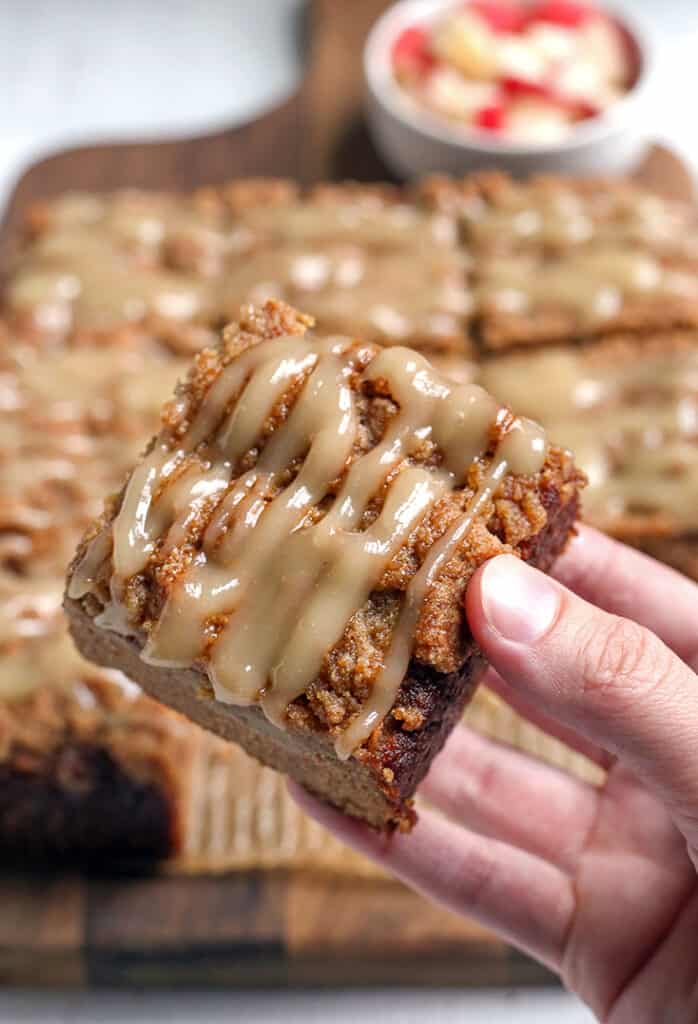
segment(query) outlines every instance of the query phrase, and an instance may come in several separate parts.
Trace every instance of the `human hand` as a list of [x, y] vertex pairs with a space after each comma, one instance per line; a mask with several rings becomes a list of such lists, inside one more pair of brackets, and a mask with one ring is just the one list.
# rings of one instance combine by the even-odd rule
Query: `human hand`
[[559, 973], [566, 985], [590, 1005], [601, 1021], [618, 1024], [696, 1024], [698, 1014], [698, 587], [679, 574], [584, 526], [549, 578], [509, 555], [491, 560], [476, 573], [465, 596], [471, 632], [493, 666], [486, 681], [523, 715], [607, 769], [606, 783], [598, 789], [462, 726], [452, 736], [419, 790], [437, 810], [421, 809], [418, 823], [410, 834], [384, 837], [317, 801], [294, 784], [290, 788], [303, 808], [345, 841], [425, 895], [456, 912], [475, 917]]

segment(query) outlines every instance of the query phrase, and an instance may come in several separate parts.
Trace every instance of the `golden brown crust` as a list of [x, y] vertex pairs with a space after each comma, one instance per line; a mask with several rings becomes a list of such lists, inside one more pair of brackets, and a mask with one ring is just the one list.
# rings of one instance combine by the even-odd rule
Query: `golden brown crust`
[[[582, 356], [586, 365], [592, 368], [612, 367], [665, 356], [670, 357], [698, 350], [698, 330], [681, 328], [671, 330], [659, 331], [639, 335], [632, 331], [615, 331], [601, 337], [580, 334], [567, 341], [563, 349]], [[479, 368], [496, 365], [504, 353], [487, 352], [478, 365]], [[519, 354], [530, 357], [526, 343], [518, 351], [514, 350], [511, 355]]]
[[63, 570], [81, 530], [100, 507], [104, 493], [119, 487], [145, 433], [154, 428], [162, 399], [176, 379], [178, 368], [168, 349], [141, 328], [125, 326], [92, 339], [76, 334], [48, 346], [45, 339], [19, 337], [7, 327], [0, 362], [4, 398], [0, 419], [0, 527], [0, 847], [4, 856], [145, 857], [152, 859], [179, 852], [189, 803], [189, 766], [198, 742], [197, 731], [112, 674], [104, 673], [80, 659], [69, 640], [60, 609]]
[[108, 854], [113, 858], [157, 858], [179, 852], [184, 837], [189, 804], [191, 765], [199, 740], [196, 730], [147, 697], [118, 673], [108, 673], [82, 660], [70, 643], [59, 615], [44, 623], [28, 616], [24, 620], [28, 635], [22, 636], [22, 620], [18, 620], [16, 636], [8, 638], [3, 621], [0, 687], [0, 848], [3, 858], [69, 856], [80, 860]]
[[[573, 340], [579, 334], [604, 336], [621, 330], [645, 335], [654, 331], [698, 326], [698, 290], [691, 286], [698, 266], [698, 215], [692, 205], [653, 196], [629, 181], [617, 179], [568, 179], [541, 175], [520, 183], [499, 172], [487, 172], [458, 181], [437, 175], [417, 187], [418, 201], [459, 218], [462, 238], [473, 254], [474, 332], [489, 350]], [[580, 295], [585, 291], [584, 279], [594, 272], [594, 253], [605, 255], [596, 291], [586, 304], [570, 297], [576, 278]], [[643, 266], [629, 267], [622, 286], [608, 271], [608, 265], [642, 253]], [[502, 259], [515, 262], [517, 271], [510, 280], [502, 278]], [[637, 278], [667, 275], [663, 285], [636, 284]], [[560, 290], [558, 282], [566, 267], [570, 282]], [[616, 293], [610, 298], [603, 293], [608, 286]]]
[[115, 675], [110, 677], [84, 662], [82, 676], [70, 686], [40, 687], [26, 697], [0, 702], [0, 761], [11, 762], [16, 768], [41, 774], [59, 750], [68, 745], [100, 745], [132, 776], [142, 782], [155, 783], [166, 790], [173, 805], [181, 809], [183, 805], [178, 765], [182, 765], [182, 777], [186, 776], [186, 765], [193, 754], [187, 726], [164, 708], [150, 701], [133, 685]]
[[296, 201], [300, 193], [298, 185], [289, 179], [259, 177], [236, 179], [219, 187], [211, 186], [200, 189], [195, 193], [197, 200], [207, 205], [216, 203], [227, 207], [236, 213], [252, 206], [283, 206]]
[[[698, 219], [689, 205], [656, 198], [631, 182], [614, 179], [567, 179], [539, 176], [523, 184], [495, 171], [457, 180], [435, 176], [405, 190], [383, 184], [323, 184], [304, 192], [294, 183], [283, 179], [240, 179], [223, 185], [199, 190], [192, 198], [161, 194], [118, 193], [105, 200], [83, 195], [34, 206], [27, 217], [27, 236], [35, 241], [76, 222], [90, 234], [99, 220], [93, 204], [101, 204], [101, 217], [122, 205], [151, 208], [167, 225], [159, 247], [129, 240], [126, 248], [142, 262], [159, 261], [177, 271], [192, 272], [201, 279], [222, 272], [234, 281], [236, 252], [263, 249], [276, 240], [292, 238], [324, 247], [353, 239], [372, 249], [401, 251], [421, 260], [428, 237], [423, 230], [381, 234], [380, 230], [354, 236], [343, 221], [333, 223], [333, 211], [345, 206], [378, 212], [400, 207], [413, 218], [435, 213], [461, 222], [461, 251], [476, 254], [476, 279], [480, 278], [477, 260], [491, 253], [530, 252], [564, 257], [570, 250], [593, 245], [610, 236], [633, 248], [644, 248], [665, 260], [694, 270], [698, 265]], [[568, 338], [585, 327], [568, 311], [547, 307], [521, 317], [474, 306], [469, 297], [469, 283], [464, 277], [460, 286], [464, 298], [457, 331], [446, 325], [442, 336], [466, 347], [471, 314], [480, 324], [483, 338], [493, 346]], [[696, 303], [678, 299], [670, 301], [628, 301], [616, 317], [600, 321], [593, 329], [600, 334], [619, 329], [648, 330], [696, 323]], [[571, 196], [580, 206], [562, 216], [575, 230], [549, 234], [535, 229], [520, 232], [504, 225], [499, 230], [485, 231], [489, 217], [501, 217], [509, 208], [533, 211], [534, 216]], [[235, 303], [260, 298], [238, 293], [220, 305], [220, 298], [185, 320], [216, 327], [237, 313]], [[307, 227], [296, 225], [288, 237], [283, 220], [285, 210], [325, 208], [329, 219], [324, 228], [312, 226], [311, 235], [303, 235]], [[35, 320], [31, 303], [10, 304], [22, 323], [43, 332], [62, 329], [57, 322], [50, 328], [44, 315]], [[419, 328], [398, 335], [407, 344], [442, 347], [439, 332]], [[287, 294], [288, 300], [312, 308], [313, 294]], [[452, 231], [437, 232], [432, 239], [440, 247], [452, 245]], [[37, 266], [37, 247], [24, 251], [20, 265]], [[340, 330], [349, 330], [350, 317], [360, 313], [360, 305], [340, 317]], [[366, 253], [368, 280], [380, 275], [380, 263], [373, 264]], [[154, 317], [151, 309], [146, 315], [167, 329], [168, 317]], [[436, 289], [433, 314], [438, 324], [440, 298]], [[319, 305], [317, 312], [326, 317], [332, 313], [331, 305]], [[400, 314], [400, 298], [392, 296], [389, 305]], [[390, 338], [390, 329], [377, 328], [378, 339]], [[221, 253], [232, 242], [233, 263]], [[655, 204], [645, 216], [636, 213], [646, 203]], [[453, 310], [444, 309], [442, 315], [454, 318]], [[580, 217], [589, 225], [579, 232]], [[260, 265], [261, 279], [269, 280]]]
[[[527, 255], [531, 281], [545, 273], [548, 259], [568, 261], [576, 252], [609, 245], [652, 254], [665, 269], [693, 273], [698, 267], [698, 219], [690, 205], [658, 198], [626, 180], [535, 177], [523, 185], [498, 172], [475, 175], [460, 181], [436, 176], [410, 188], [352, 183], [319, 185], [305, 192], [290, 180], [244, 179], [198, 191], [193, 197], [128, 192], [101, 199], [82, 195], [39, 205], [28, 214], [28, 244], [13, 275], [9, 309], [19, 330], [57, 337], [72, 329], [94, 335], [102, 318], [116, 325], [115, 311], [90, 303], [31, 297], [38, 292], [34, 273], [51, 274], [73, 258], [65, 230], [81, 232], [91, 246], [100, 234], [104, 262], [114, 263], [115, 253], [133, 262], [134, 275], [149, 272], [154, 290], [134, 298], [145, 307], [137, 322], [184, 352], [202, 344], [202, 332], [236, 317], [239, 304], [275, 295], [316, 312], [328, 329], [389, 343], [399, 342], [430, 351], [455, 351], [469, 357], [473, 333], [490, 348], [568, 340], [581, 332], [601, 336], [621, 329], [640, 333], [698, 325], [698, 297], [679, 294], [627, 294], [613, 313], [590, 317], [551, 298], [521, 311], [508, 311], [491, 298], [487, 261], [496, 255]], [[138, 233], [138, 217], [148, 211], [160, 225], [160, 242], [145, 241]], [[174, 306], [158, 297], [169, 290], [182, 291]], [[107, 292], [111, 275], [118, 274], [118, 259], [104, 281]], [[456, 244], [455, 221], [460, 223], [460, 244]]]
[[[534, 175], [522, 182], [500, 171], [483, 171], [459, 180], [442, 175], [432, 175], [417, 183], [413, 190], [416, 200], [429, 208], [460, 216], [465, 237], [478, 255], [536, 248], [550, 255], [559, 254], [561, 250], [594, 242], [598, 234], [615, 227], [624, 240], [640, 246], [645, 245], [667, 257], [688, 258], [693, 265], [698, 259], [698, 214], [693, 204], [665, 198], [652, 194], [629, 179], [599, 176], [577, 177]], [[537, 213], [561, 203], [561, 215], [582, 214], [590, 220], [590, 233], [572, 232], [557, 238], [540, 232], [541, 224], [527, 225], [527, 230], [513, 230], [490, 234], [477, 229], [491, 217], [509, 211], [531, 210]], [[633, 213], [639, 205], [649, 201], [653, 206], [655, 224], [647, 222], [644, 238], [641, 225], [632, 221]], [[653, 229], [662, 214], [667, 218], [666, 229], [660, 233]], [[568, 199], [577, 200], [571, 208], [565, 211], [564, 203]]]

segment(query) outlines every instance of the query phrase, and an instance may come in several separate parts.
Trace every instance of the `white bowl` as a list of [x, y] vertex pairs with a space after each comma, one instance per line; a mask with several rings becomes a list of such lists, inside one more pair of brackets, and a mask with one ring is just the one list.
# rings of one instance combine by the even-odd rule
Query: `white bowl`
[[623, 27], [635, 48], [638, 65], [636, 80], [630, 91], [602, 114], [580, 123], [567, 140], [553, 144], [523, 144], [488, 138], [449, 124], [417, 106], [394, 79], [391, 58], [392, 44], [403, 29], [459, 5], [461, 0], [402, 0], [390, 7], [373, 26], [364, 48], [364, 70], [367, 87], [367, 111], [369, 126], [376, 146], [387, 164], [400, 176], [407, 178], [439, 171], [456, 175], [479, 169], [497, 167], [520, 177], [533, 172], [611, 174], [624, 173], [640, 161], [649, 141], [643, 121], [644, 101], [652, 66], [651, 51], [646, 34], [633, 17], [616, 11], [603, 4], [603, 8]]

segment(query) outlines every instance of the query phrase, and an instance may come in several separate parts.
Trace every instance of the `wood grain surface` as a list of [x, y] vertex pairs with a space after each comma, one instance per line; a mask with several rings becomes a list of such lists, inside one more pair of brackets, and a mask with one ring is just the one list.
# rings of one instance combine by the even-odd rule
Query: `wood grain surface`
[[0, 984], [36, 987], [89, 987], [294, 986], [439, 985], [510, 985], [551, 981], [547, 971], [495, 938], [478, 925], [436, 909], [397, 883], [297, 872], [290, 874], [258, 872], [211, 878], [96, 878], [7, 875], [0, 880]]
[[[93, 878], [10, 874], [0, 877], [0, 984], [39, 986], [348, 985], [392, 984], [516, 984], [551, 980], [547, 972], [476, 925], [433, 907], [395, 882], [303, 873], [284, 875], [260, 872], [212, 878], [140, 877]], [[359, 55], [367, 29], [386, 4], [380, 0], [314, 0], [305, 27], [310, 43], [309, 71], [300, 89], [279, 108], [243, 127], [202, 138], [166, 143], [85, 147], [57, 154], [30, 168], [19, 183], [8, 207], [0, 241], [0, 253], [5, 267], [24, 211], [31, 200], [75, 189], [100, 191], [123, 186], [184, 189], [241, 175], [287, 175], [308, 182], [349, 177], [370, 180], [389, 177], [369, 141], [361, 115], [362, 86]], [[686, 197], [693, 187], [687, 171], [670, 152], [656, 148], [637, 176], [656, 191]]]

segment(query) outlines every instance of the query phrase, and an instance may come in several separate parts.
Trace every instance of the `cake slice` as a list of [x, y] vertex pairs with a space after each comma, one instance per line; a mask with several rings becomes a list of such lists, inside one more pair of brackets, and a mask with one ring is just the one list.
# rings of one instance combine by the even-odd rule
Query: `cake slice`
[[601, 242], [572, 249], [560, 255], [522, 254], [484, 258], [479, 262], [474, 294], [480, 333], [486, 350], [564, 341], [581, 335], [600, 336], [626, 331], [634, 332], [640, 337], [656, 331], [698, 327], [698, 281], [694, 268], [645, 250]]
[[660, 196], [626, 178], [606, 178], [536, 175], [524, 180], [514, 179], [501, 172], [482, 172], [458, 180], [434, 175], [417, 184], [417, 195], [428, 208], [459, 218], [462, 232], [476, 257], [534, 252], [550, 256], [560, 255], [592, 245], [610, 245], [652, 252], [662, 257], [695, 268], [698, 260], [698, 215], [694, 204]]
[[189, 779], [199, 731], [177, 715], [153, 701], [117, 672], [101, 669], [83, 660], [72, 645], [61, 610], [61, 584], [2, 573], [0, 577], [0, 851], [3, 861], [55, 863], [57, 859], [91, 864], [149, 862], [181, 850], [189, 805]]
[[663, 332], [645, 337], [626, 334], [574, 345], [547, 347], [539, 350], [501, 354], [482, 363], [477, 380], [497, 398], [542, 423], [557, 439], [573, 448], [578, 464], [589, 476], [589, 487], [585, 494], [585, 516], [589, 522], [698, 580], [698, 418], [695, 413], [698, 394], [698, 331]]
[[485, 173], [458, 180], [437, 177], [424, 181], [418, 189], [423, 203], [457, 216], [473, 262], [472, 284], [474, 331], [486, 350], [568, 341], [580, 335], [601, 336], [628, 330], [640, 336], [659, 330], [698, 327], [698, 216], [694, 205], [663, 198], [622, 179], [574, 179], [539, 176], [520, 183], [501, 173]]
[[161, 403], [183, 370], [155, 341], [114, 333], [102, 336], [100, 348], [84, 346], [72, 337], [63, 347], [14, 334], [0, 323], [2, 388], [0, 474], [0, 857], [25, 863], [31, 860], [110, 863], [150, 861], [181, 850], [192, 804], [190, 790], [193, 759], [203, 736], [193, 725], [149, 698], [117, 672], [100, 669], [81, 658], [71, 642], [61, 604], [65, 569], [81, 533], [101, 508], [104, 492], [120, 486], [139, 448], [143, 434], [156, 426]]
[[484, 559], [510, 551], [547, 570], [573, 529], [582, 479], [568, 452], [549, 446], [540, 427], [514, 416], [475, 384], [449, 385], [421, 355], [399, 346], [383, 350], [349, 337], [314, 333], [312, 319], [271, 300], [263, 308], [245, 308], [240, 323], [227, 327], [218, 350], [204, 350], [163, 414], [162, 426], [121, 493], [107, 502], [104, 516], [87, 532], [70, 570], [65, 604], [77, 646], [88, 659], [124, 671], [152, 695], [296, 779], [313, 792], [378, 829], [411, 826], [412, 796], [478, 682], [485, 665], [468, 632], [462, 602], [468, 579]]
[[272, 295], [314, 312], [331, 332], [355, 333], [382, 344], [407, 344], [433, 352], [461, 353], [464, 360], [472, 354], [468, 325], [472, 306], [469, 251], [460, 244], [454, 216], [414, 201], [405, 190], [385, 185], [324, 185], [302, 193], [293, 182], [271, 179], [239, 179], [223, 186], [202, 188], [189, 196], [124, 190], [101, 196], [73, 192], [29, 208], [24, 242], [16, 254], [5, 292], [5, 306], [12, 323], [23, 333], [61, 341], [75, 332], [91, 346], [113, 330], [153, 333], [175, 352], [193, 353], [212, 341], [210, 334], [236, 316], [241, 304], [260, 303]]

